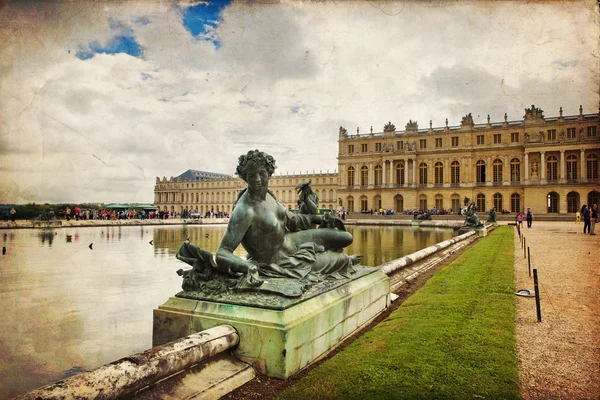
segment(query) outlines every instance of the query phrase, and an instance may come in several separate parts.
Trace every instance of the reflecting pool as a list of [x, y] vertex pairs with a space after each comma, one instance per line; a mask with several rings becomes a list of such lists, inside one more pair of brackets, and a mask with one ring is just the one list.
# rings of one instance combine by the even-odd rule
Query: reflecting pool
[[[0, 256], [0, 305], [2, 312], [0, 320], [0, 398], [7, 398], [146, 349], [152, 346], [152, 310], [180, 290], [181, 280], [175, 271], [188, 266], [174, 258], [178, 248], [186, 238], [212, 252], [216, 250], [225, 231], [225, 225], [211, 226], [188, 226], [88, 227], [50, 229], [0, 230], [1, 247], [6, 247], [6, 254]], [[354, 235], [354, 242], [346, 251], [350, 254], [364, 254], [363, 265], [378, 265], [455, 236], [452, 229], [421, 229], [406, 227], [348, 226], [348, 230]], [[235, 253], [243, 257], [246, 253], [240, 248]]]

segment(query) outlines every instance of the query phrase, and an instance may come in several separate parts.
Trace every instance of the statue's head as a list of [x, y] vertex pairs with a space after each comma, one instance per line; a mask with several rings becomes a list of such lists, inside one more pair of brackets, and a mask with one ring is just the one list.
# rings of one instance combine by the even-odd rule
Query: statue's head
[[236, 174], [242, 179], [247, 182], [246, 176], [248, 169], [251, 165], [256, 165], [265, 167], [270, 177], [274, 172], [276, 168], [275, 161], [272, 156], [258, 150], [251, 150], [245, 155], [241, 155], [238, 160], [238, 165], [236, 169]]

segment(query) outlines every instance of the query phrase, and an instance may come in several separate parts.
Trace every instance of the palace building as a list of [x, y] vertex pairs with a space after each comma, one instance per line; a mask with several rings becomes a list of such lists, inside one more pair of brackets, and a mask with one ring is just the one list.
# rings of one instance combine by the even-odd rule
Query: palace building
[[[273, 176], [269, 185], [278, 199], [288, 208], [296, 208], [297, 195], [294, 189], [298, 183], [311, 179], [313, 188], [319, 197], [321, 206], [335, 209], [340, 199], [344, 208], [355, 211], [384, 208], [396, 211], [442, 209], [457, 211], [466, 196], [476, 203], [479, 211], [484, 212], [494, 206], [498, 212], [507, 210], [513, 213], [531, 208], [536, 213], [574, 213], [584, 204], [598, 204], [600, 199], [599, 161], [600, 155], [600, 114], [584, 114], [581, 105], [578, 115], [564, 116], [561, 107], [558, 117], [545, 117], [542, 109], [532, 106], [526, 109], [522, 120], [508, 121], [505, 113], [504, 122], [490, 122], [489, 116], [486, 124], [475, 124], [470, 113], [463, 118], [460, 125], [437, 128], [419, 129], [417, 121], [409, 121], [401, 132], [390, 121], [381, 132], [354, 135], [339, 127], [338, 173]], [[175, 178], [157, 178], [155, 189], [155, 205], [169, 211], [197, 210], [202, 214], [210, 210], [229, 212], [238, 192], [246, 186], [240, 178], [190, 170]]]

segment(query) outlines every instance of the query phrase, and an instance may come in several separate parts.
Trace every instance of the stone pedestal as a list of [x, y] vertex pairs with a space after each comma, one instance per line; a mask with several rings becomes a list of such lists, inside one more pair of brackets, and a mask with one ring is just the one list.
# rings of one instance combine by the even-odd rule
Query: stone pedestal
[[314, 286], [300, 298], [294, 299], [265, 294], [249, 296], [250, 300], [244, 304], [245, 295], [221, 296], [205, 296], [201, 299], [173, 297], [154, 311], [153, 342], [155, 346], [219, 325], [228, 324], [235, 327], [240, 337], [240, 342], [234, 353], [239, 359], [248, 363], [265, 375], [284, 379], [300, 370], [333, 348], [342, 340], [372, 320], [390, 304], [389, 277], [378, 268], [360, 267], [353, 279], [341, 281], [327, 281]]

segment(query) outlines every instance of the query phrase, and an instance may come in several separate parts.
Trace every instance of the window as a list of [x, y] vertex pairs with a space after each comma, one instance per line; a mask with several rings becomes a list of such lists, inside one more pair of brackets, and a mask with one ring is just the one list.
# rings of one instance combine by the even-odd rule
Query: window
[[397, 141], [397, 150], [402, 150], [403, 148], [403, 141]]
[[483, 160], [479, 160], [476, 164], [476, 182], [479, 183], [485, 183], [486, 179], [486, 166], [484, 161]]
[[572, 127], [573, 128], [567, 128], [567, 139], [575, 139], [576, 137], [576, 128]]
[[577, 178], [577, 157], [574, 155], [570, 155], [566, 157], [566, 161], [567, 179], [570, 180], [576, 180]]
[[443, 163], [441, 162], [436, 162], [435, 167], [434, 165], [435, 183], [438, 185], [443, 184]]
[[419, 202], [419, 207], [421, 211], [426, 211], [428, 210], [427, 205], [427, 196], [425, 195], [420, 195]]
[[368, 168], [367, 166], [363, 166], [362, 168], [361, 166], [361, 185], [364, 186], [368, 185]]
[[421, 149], [425, 149], [426, 147], [426, 139], [420, 139], [420, 147]]
[[477, 135], [477, 144], [479, 145], [483, 145], [485, 144], [484, 139], [484, 135]]
[[[451, 183], [454, 184], [459, 184], [460, 182], [460, 165], [458, 161], [453, 161], [451, 164]], [[456, 207], [455, 212], [457, 209]]]
[[375, 168], [375, 174], [374, 178], [375, 180], [374, 184], [377, 186], [381, 186], [383, 184], [382, 179], [382, 167], [381, 165], [377, 165]]
[[404, 185], [405, 183], [404, 172], [405, 174], [405, 167], [404, 163], [399, 163], [396, 167], [396, 184], [400, 185]]
[[514, 143], [519, 142], [519, 132], [512, 132], [511, 135], [511, 142]]
[[347, 205], [348, 211], [353, 212], [354, 212], [354, 200], [351, 196], [347, 198]]
[[354, 153], [354, 145], [348, 145], [348, 153], [350, 154]]
[[572, 213], [579, 211], [579, 203], [580, 197], [578, 193], [576, 192], [571, 192], [567, 194], [567, 212]]
[[558, 213], [559, 209], [559, 197], [558, 193], [554, 192], [552, 192], [547, 194], [547, 212], [550, 213]]
[[444, 209], [443, 204], [443, 197], [441, 194], [437, 194], [435, 197], [435, 208], [438, 210], [442, 210]]
[[460, 200], [460, 196], [457, 194], [453, 194], [451, 197], [451, 210], [456, 213], [457, 213], [459, 209], [461, 206]]
[[403, 202], [403, 196], [401, 195], [397, 195], [395, 198], [396, 208], [396, 212], [399, 213], [403, 211], [404, 211]]
[[493, 163], [493, 182], [496, 183], [501, 183], [503, 179], [503, 165], [501, 160], [500, 159], [496, 159]]
[[588, 127], [587, 128], [587, 133], [588, 137], [596, 137], [597, 131], [596, 126], [590, 126]]
[[427, 183], [427, 168], [428, 168], [426, 163], [421, 163], [419, 167], [419, 184], [422, 185], [426, 185]]
[[547, 131], [547, 140], [556, 140], [556, 129], [552, 129]]
[[499, 212], [501, 212], [503, 209], [503, 198], [501, 194], [499, 193], [495, 193], [493, 196], [493, 202], [495, 209]]
[[457, 147], [459, 144], [459, 140], [458, 136], [454, 136], [456, 137], [452, 137], [451, 140], [452, 147]]
[[442, 138], [436, 138], [435, 141], [435, 147], [437, 148], [441, 148], [442, 146]]
[[380, 152], [381, 152], [381, 147], [382, 149], [381, 143], [375, 143], [375, 151]]
[[555, 181], [558, 179], [557, 170], [558, 172], [557, 165], [558, 167], [557, 158], [553, 156], [549, 156], [546, 162], [547, 170], [547, 180], [550, 181]]
[[494, 144], [500, 144], [501, 142], [501, 133], [498, 133], [493, 135]]
[[476, 201], [477, 211], [481, 212], [485, 212], [485, 195], [481, 193], [479, 193], [476, 197]]
[[347, 185], [350, 186], [350, 187], [355, 185], [355, 171], [354, 167], [349, 167], [347, 171]]
[[362, 196], [360, 199], [361, 206], [361, 210], [365, 210], [364, 211], [368, 210], [368, 202], [366, 196]]
[[368, 144], [361, 144], [361, 152], [368, 152]]
[[520, 195], [516, 193], [513, 193], [511, 196], [511, 212], [516, 213], [521, 211], [520, 202]]
[[594, 154], [590, 154], [592, 155], [587, 156], [587, 178], [590, 179], [598, 179], [598, 156]]
[[513, 158], [510, 162], [510, 170], [511, 182], [516, 183], [516, 182], [520, 182], [520, 160], [517, 158]]

